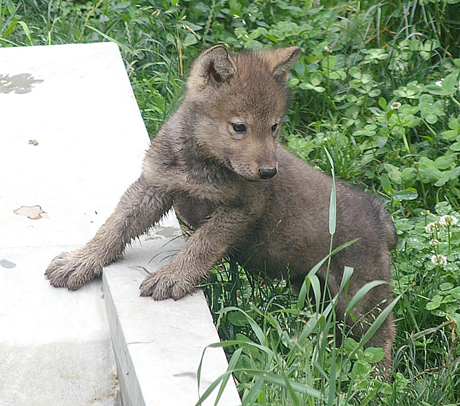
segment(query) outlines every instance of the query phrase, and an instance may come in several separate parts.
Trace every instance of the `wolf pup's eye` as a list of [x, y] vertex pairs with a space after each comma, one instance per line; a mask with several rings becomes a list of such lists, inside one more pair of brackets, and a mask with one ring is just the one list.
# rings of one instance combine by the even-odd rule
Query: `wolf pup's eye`
[[238, 133], [246, 133], [246, 126], [243, 124], [233, 124], [233, 130]]
[[271, 127], [271, 131], [274, 132], [275, 132], [278, 127], [278, 124], [277, 123], [275, 124]]

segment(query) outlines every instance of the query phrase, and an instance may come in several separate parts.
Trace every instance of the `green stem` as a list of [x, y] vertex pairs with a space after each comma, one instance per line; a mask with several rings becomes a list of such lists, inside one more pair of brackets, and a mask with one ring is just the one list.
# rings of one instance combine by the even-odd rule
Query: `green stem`
[[407, 136], [406, 138], [406, 133], [405, 129], [403, 125], [400, 117], [398, 111], [396, 111], [396, 113], [400, 127], [402, 131], [403, 139], [404, 144], [406, 149], [409, 154], [412, 154], [408, 141]]

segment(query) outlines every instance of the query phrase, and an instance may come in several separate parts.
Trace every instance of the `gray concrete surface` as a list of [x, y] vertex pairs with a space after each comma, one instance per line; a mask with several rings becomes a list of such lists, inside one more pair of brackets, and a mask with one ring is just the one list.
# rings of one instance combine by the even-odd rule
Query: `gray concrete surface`
[[[181, 235], [172, 218], [162, 227], [157, 227], [151, 235], [131, 247], [122, 262], [116, 263], [104, 270], [104, 288], [113, 340], [119, 368], [119, 374], [123, 400], [126, 406], [161, 405], [194, 405], [198, 399], [197, 369], [205, 347], [219, 341], [212, 319], [203, 294], [200, 290], [179, 300], [154, 301], [150, 298], [138, 298], [140, 284], [146, 275], [146, 270], [157, 269], [176, 253], [182, 244], [182, 239], [170, 238], [175, 235]], [[223, 351], [219, 349], [206, 349], [201, 380], [201, 393], [227, 369], [227, 363]], [[241, 403], [232, 381], [218, 405], [236, 406]], [[202, 405], [214, 405], [214, 395]], [[127, 398], [137, 400], [129, 404]]]
[[[126, 258], [105, 271], [104, 282], [99, 278], [75, 292], [50, 287], [43, 274], [50, 260], [60, 252], [77, 248], [90, 239], [112, 211], [124, 191], [139, 175], [143, 156], [149, 141], [117, 47], [112, 43], [0, 49], [0, 406], [46, 406], [119, 405], [122, 396], [126, 405], [193, 405], [197, 398], [195, 375], [204, 346], [218, 340], [201, 292], [177, 302], [171, 301], [156, 302], [138, 296], [138, 286], [144, 274], [139, 264], [153, 272], [158, 264], [149, 262], [160, 242], [162, 253], [165, 236], [177, 232], [177, 223], [168, 223], [157, 233], [152, 233], [127, 251]], [[203, 381], [208, 382], [225, 371], [226, 362], [222, 352], [217, 352]], [[235, 405], [240, 402], [232, 386], [220, 405]]]

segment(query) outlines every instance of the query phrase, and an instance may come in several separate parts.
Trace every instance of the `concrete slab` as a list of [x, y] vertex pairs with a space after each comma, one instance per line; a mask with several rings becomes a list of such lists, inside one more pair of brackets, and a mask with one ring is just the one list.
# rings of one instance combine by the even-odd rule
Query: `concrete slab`
[[[34, 246], [72, 244], [80, 245], [91, 237], [112, 211], [124, 191], [140, 174], [143, 156], [150, 143], [117, 46], [111, 43], [13, 48], [0, 48], [0, 85], [8, 90], [0, 90], [0, 185], [0, 216], [3, 229], [14, 230], [0, 233], [0, 246]], [[24, 206], [39, 205], [46, 214], [39, 220], [34, 221], [13, 212]], [[14, 79], [26, 75], [29, 79]]]
[[50, 260], [59, 252], [76, 248], [89, 239], [113, 209], [123, 191], [139, 174], [144, 151], [148, 146], [148, 139], [117, 47], [112, 44], [86, 45], [0, 49], [0, 220], [1, 224], [0, 247], [0, 405], [117, 405], [117, 372], [103, 298], [102, 281], [96, 281], [74, 294], [50, 287], [43, 274]]
[[[96, 280], [76, 292], [50, 287], [43, 274], [50, 260], [61, 251], [76, 249], [90, 239], [112, 211], [124, 191], [140, 174], [143, 156], [149, 141], [117, 47], [112, 43], [0, 49], [0, 258], [0, 406], [44, 405], [48, 406], [119, 405], [117, 370], [118, 363], [123, 399], [126, 405], [193, 405], [196, 400], [196, 372], [203, 347], [218, 340], [201, 292], [177, 302], [172, 301], [156, 302], [138, 296], [138, 287], [145, 271], [132, 267], [139, 264], [153, 272], [162, 263], [159, 256], [149, 263], [158, 250], [168, 257], [168, 248], [162, 247], [165, 241], [179, 232], [177, 222], [172, 220], [127, 251], [126, 259], [111, 266], [104, 275], [104, 294], [102, 279]], [[226, 363], [222, 351], [215, 351], [205, 366], [203, 386], [225, 371]], [[241, 403], [233, 386], [219, 405], [235, 405]], [[105, 302], [114, 336], [110, 334]]]
[[[136, 244], [127, 252], [123, 261], [112, 265], [104, 270], [104, 289], [115, 350], [119, 367], [119, 375], [124, 405], [142, 406], [147, 405], [195, 405], [199, 398], [198, 391], [197, 370], [205, 346], [220, 342], [202, 291], [198, 291], [179, 300], [154, 301], [150, 298], [139, 298], [139, 285], [147, 274], [146, 270], [157, 269], [179, 250], [183, 239], [170, 239], [177, 229], [173, 227], [157, 227], [153, 236]], [[200, 387], [202, 395], [213, 381], [226, 371], [227, 362], [222, 349], [207, 349], [204, 360]], [[222, 406], [235, 406], [241, 403], [232, 380], [218, 403]], [[215, 393], [202, 405], [214, 405]]]
[[11, 406], [32, 405], [36, 406], [65, 405], [84, 405], [89, 404], [109, 406], [117, 404], [117, 372], [107, 322], [101, 280], [86, 286], [73, 295], [65, 290], [52, 288], [43, 278], [43, 272], [50, 257], [61, 247], [18, 247], [0, 248], [0, 258], [7, 258], [15, 266], [11, 268], [0, 267], [0, 406]]

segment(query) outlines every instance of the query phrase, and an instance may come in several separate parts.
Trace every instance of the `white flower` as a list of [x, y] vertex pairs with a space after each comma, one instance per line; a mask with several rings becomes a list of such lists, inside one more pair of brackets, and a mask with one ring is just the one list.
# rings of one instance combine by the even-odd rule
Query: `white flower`
[[434, 234], [438, 232], [440, 227], [438, 222], [432, 222], [425, 226], [425, 231], [430, 234]]
[[438, 245], [439, 243], [439, 241], [435, 238], [434, 238], [429, 241], [431, 242], [429, 242], [432, 247], [434, 247]]
[[324, 47], [324, 49], [327, 53], [331, 53], [333, 52], [333, 48], [332, 47], [327, 45], [327, 46]]
[[421, 213], [423, 216], [428, 216], [430, 213], [430, 211], [428, 210], [422, 210]]
[[442, 86], [442, 83], [444, 79], [442, 77], [440, 80], [435, 82], [435, 86], [436, 85], [440, 87]]
[[399, 102], [395, 102], [393, 103], [392, 103], [390, 107], [392, 111], [393, 110], [397, 110], [401, 107], [401, 103]]
[[439, 223], [440, 225], [445, 227], [452, 226], [456, 225], [458, 223], [458, 219], [456, 217], [448, 215], [445, 215], [440, 218]]
[[431, 257], [431, 261], [433, 264], [444, 268], [447, 264], [447, 260], [446, 256], [438, 254], [439, 255], [434, 255]]

